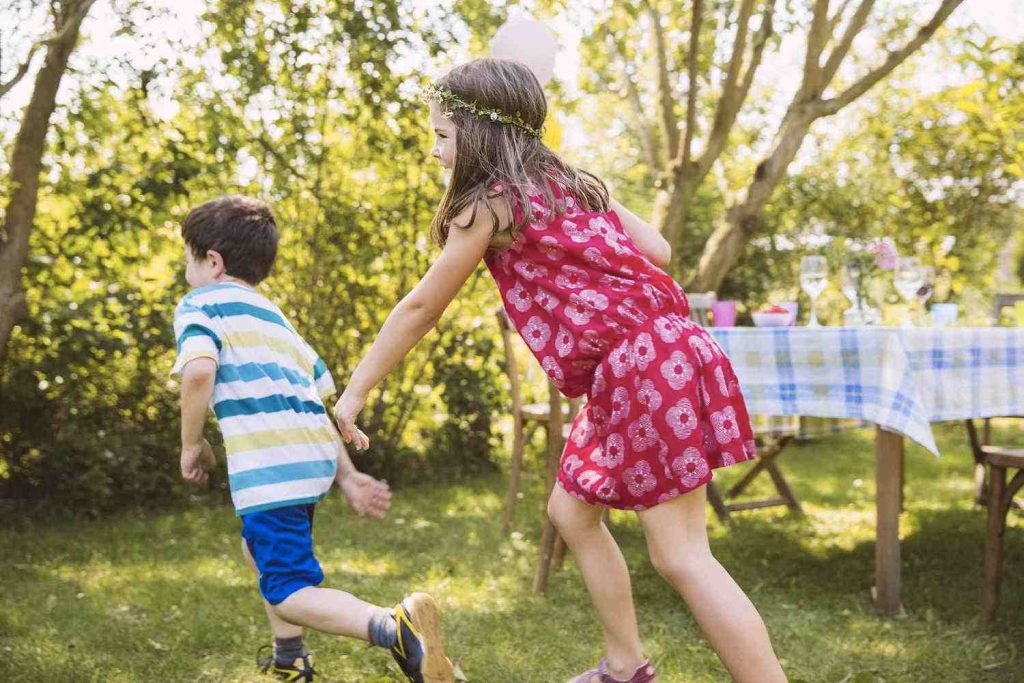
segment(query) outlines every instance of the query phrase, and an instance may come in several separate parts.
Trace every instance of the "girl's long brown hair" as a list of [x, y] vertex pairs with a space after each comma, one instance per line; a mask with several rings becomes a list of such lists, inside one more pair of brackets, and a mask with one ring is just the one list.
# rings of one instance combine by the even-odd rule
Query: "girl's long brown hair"
[[[437, 102], [442, 112], [457, 128], [455, 157], [450, 181], [432, 223], [431, 237], [440, 244], [444, 244], [456, 217], [469, 207], [472, 215], [464, 227], [472, 224], [480, 207], [490, 210], [495, 232], [509, 230], [514, 238], [524, 228], [531, 216], [529, 194], [541, 193], [551, 214], [549, 220], [565, 213], [565, 202], [554, 193], [553, 184], [558, 187], [560, 195], [573, 197], [585, 211], [608, 211], [609, 194], [603, 182], [594, 175], [566, 164], [538, 137], [518, 127]], [[474, 60], [453, 69], [437, 82], [436, 86], [450, 91], [463, 101], [510, 116], [518, 115], [528, 125], [538, 131], [543, 127], [547, 112], [546, 98], [539, 81], [526, 66], [515, 61], [488, 58]], [[502, 196], [513, 213], [504, 226], [489, 201]]]

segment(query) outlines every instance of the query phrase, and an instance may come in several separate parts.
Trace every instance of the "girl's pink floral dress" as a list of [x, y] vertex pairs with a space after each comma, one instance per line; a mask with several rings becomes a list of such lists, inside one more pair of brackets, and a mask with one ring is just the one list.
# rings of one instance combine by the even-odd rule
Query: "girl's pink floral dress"
[[583, 212], [571, 196], [564, 197], [567, 214], [551, 220], [539, 194], [531, 200], [532, 220], [506, 250], [488, 252], [484, 260], [498, 285], [507, 314], [552, 381], [569, 398], [587, 394], [587, 401], [574, 423], [561, 460], [558, 482], [569, 494], [588, 503], [621, 509], [643, 510], [710, 482], [713, 469], [754, 458], [756, 451], [745, 402], [731, 364], [711, 334], [688, 318], [689, 304], [680, 286], [639, 251], [622, 227], [616, 212]]

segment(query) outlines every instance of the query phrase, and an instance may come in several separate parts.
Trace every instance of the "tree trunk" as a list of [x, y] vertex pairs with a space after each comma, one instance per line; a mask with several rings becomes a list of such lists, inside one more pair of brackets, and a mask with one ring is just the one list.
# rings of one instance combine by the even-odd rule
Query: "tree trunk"
[[795, 105], [788, 111], [777, 136], [775, 144], [769, 156], [758, 165], [754, 177], [742, 201], [729, 208], [723, 221], [718, 224], [705, 245], [697, 270], [686, 286], [687, 290], [695, 292], [717, 291], [726, 275], [738, 259], [744, 247], [758, 229], [761, 214], [775, 187], [785, 176], [788, 166], [795, 157], [812, 123], [817, 117], [815, 111], [808, 105]]
[[48, 44], [45, 59], [36, 77], [31, 99], [25, 109], [22, 122], [14, 143], [10, 166], [10, 183], [11, 193], [5, 208], [3, 223], [0, 227], [0, 362], [6, 357], [7, 345], [15, 325], [28, 314], [22, 278], [22, 270], [27, 259], [30, 232], [35, 217], [42, 160], [50, 118], [55, 108], [56, 96], [71, 53], [78, 39], [80, 25], [93, 0], [66, 6], [58, 21], [57, 38]]

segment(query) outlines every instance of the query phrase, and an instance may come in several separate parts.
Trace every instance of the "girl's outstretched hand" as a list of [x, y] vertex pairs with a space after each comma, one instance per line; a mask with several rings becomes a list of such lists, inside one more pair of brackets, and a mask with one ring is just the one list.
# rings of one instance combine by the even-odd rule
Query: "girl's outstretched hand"
[[369, 445], [369, 439], [355, 424], [355, 418], [365, 405], [366, 397], [353, 395], [346, 388], [334, 407], [334, 416], [342, 436], [346, 443], [353, 444], [357, 450], [365, 450]]

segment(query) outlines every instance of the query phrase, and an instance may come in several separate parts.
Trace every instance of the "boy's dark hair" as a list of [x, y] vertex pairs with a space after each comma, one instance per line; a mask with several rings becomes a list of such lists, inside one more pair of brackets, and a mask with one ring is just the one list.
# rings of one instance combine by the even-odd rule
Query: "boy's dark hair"
[[279, 237], [276, 223], [269, 207], [263, 201], [240, 195], [226, 195], [207, 202], [191, 210], [182, 223], [182, 235], [187, 247], [196, 258], [203, 258], [209, 250], [217, 251], [223, 258], [227, 274], [251, 284], [257, 284], [267, 277], [276, 258]]

